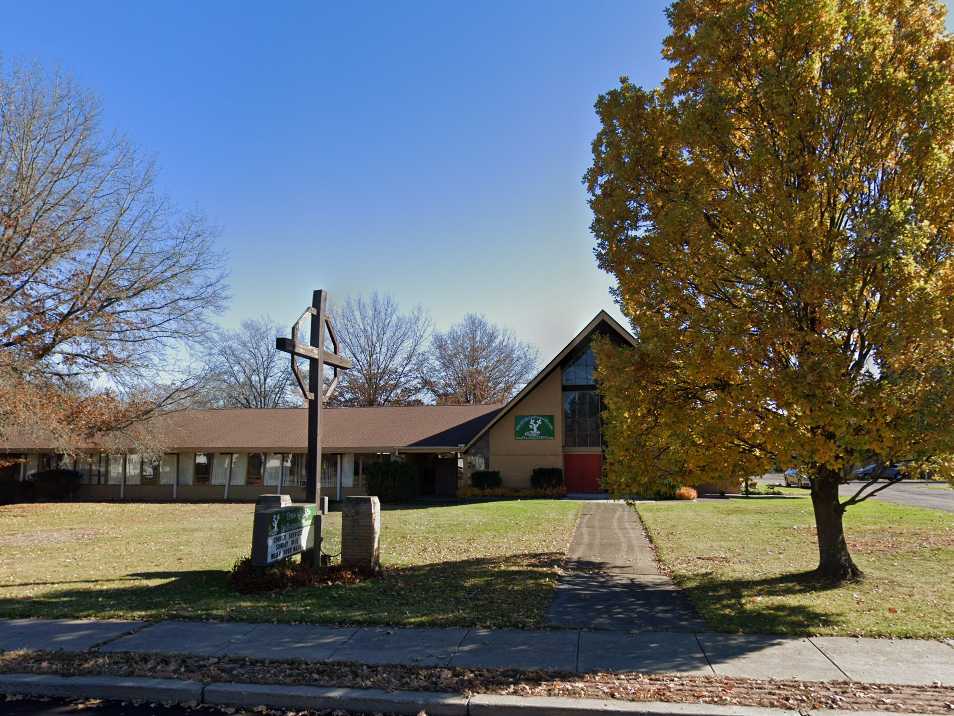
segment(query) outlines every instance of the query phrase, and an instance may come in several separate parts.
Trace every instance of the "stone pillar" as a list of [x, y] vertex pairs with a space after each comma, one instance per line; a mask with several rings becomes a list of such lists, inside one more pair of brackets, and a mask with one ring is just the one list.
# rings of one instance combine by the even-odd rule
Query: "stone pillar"
[[379, 567], [380, 511], [380, 502], [377, 496], [352, 496], [344, 500], [342, 507], [341, 558], [343, 567], [359, 571], [376, 571]]

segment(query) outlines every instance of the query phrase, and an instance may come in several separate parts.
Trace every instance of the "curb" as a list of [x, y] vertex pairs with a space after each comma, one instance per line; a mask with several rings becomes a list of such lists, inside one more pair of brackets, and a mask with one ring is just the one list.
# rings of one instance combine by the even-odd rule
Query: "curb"
[[301, 709], [340, 709], [363, 712], [383, 712], [416, 715], [423, 711], [430, 716], [468, 716], [468, 699], [464, 696], [436, 692], [388, 691], [373, 689], [223, 683], [207, 685], [204, 692], [203, 703], [224, 706], [249, 707], [264, 706], [296, 710]]
[[597, 714], [614, 714], [632, 716], [801, 716], [798, 711], [759, 707], [660, 702], [634, 702], [592, 699], [577, 699], [562, 697], [524, 697], [504, 695], [475, 695], [470, 699], [468, 716], [593, 716]]
[[[897, 712], [814, 710], [807, 712], [764, 707], [662, 702], [636, 702], [558, 697], [524, 697], [508, 695], [481, 694], [470, 697], [439, 692], [391, 691], [373, 689], [228, 683], [203, 684], [195, 681], [157, 678], [99, 676], [71, 676], [28, 674], [0, 674], [0, 694], [70, 698], [91, 698], [122, 701], [131, 700], [192, 705], [205, 704], [236, 707], [267, 707], [306, 710], [337, 710], [418, 715], [423, 711], [430, 716], [672, 716], [900, 716]], [[906, 712], [903, 716], [928, 716]]]
[[177, 703], [202, 702], [203, 684], [195, 681], [137, 677], [81, 676], [68, 677], [56, 675], [28, 674], [0, 674], [0, 693], [13, 693], [26, 695], [75, 698], [94, 698], [108, 700], [136, 700]]

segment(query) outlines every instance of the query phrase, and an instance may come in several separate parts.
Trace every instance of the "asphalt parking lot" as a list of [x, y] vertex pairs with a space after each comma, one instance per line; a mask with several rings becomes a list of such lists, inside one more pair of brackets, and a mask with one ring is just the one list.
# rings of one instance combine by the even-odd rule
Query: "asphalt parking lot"
[[[899, 504], [936, 509], [954, 513], [954, 490], [947, 483], [915, 481], [909, 481], [893, 485], [880, 492], [872, 498]], [[847, 497], [855, 493], [864, 483], [859, 481], [840, 486], [840, 492], [842, 496]]]
[[[893, 503], [940, 510], [954, 513], [954, 490], [947, 483], [931, 481], [904, 481], [889, 487], [880, 492], [871, 499], [881, 500]], [[758, 480], [762, 485], [784, 485], [784, 479], [782, 473], [771, 473]], [[840, 493], [843, 498], [851, 497], [864, 483], [859, 481], [845, 484], [840, 487]], [[806, 488], [806, 497], [808, 492]]]

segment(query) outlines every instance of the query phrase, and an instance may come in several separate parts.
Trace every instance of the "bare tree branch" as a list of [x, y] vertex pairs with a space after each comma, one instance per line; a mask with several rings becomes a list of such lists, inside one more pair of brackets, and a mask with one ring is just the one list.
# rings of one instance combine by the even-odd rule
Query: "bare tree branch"
[[374, 293], [366, 297], [349, 298], [339, 310], [335, 311], [337, 332], [343, 351], [353, 360], [353, 367], [342, 374], [339, 386], [332, 399], [338, 405], [364, 406], [397, 405], [419, 402], [421, 389], [419, 379], [426, 361], [426, 345], [431, 323], [421, 307], [416, 307], [408, 313], [402, 313], [393, 297]]
[[204, 404], [215, 407], [269, 408], [301, 405], [287, 355], [275, 350], [275, 337], [282, 334], [282, 328], [266, 316], [258, 320], [245, 320], [238, 331], [217, 331], [202, 350], [206, 379], [202, 392]]
[[518, 341], [510, 331], [491, 324], [482, 315], [471, 314], [445, 332], [434, 333], [427, 372], [422, 377], [422, 384], [438, 403], [455, 404], [476, 404], [504, 402], [514, 395], [534, 374], [537, 362], [537, 351], [529, 344]]
[[208, 314], [220, 308], [226, 299], [221, 258], [213, 248], [212, 232], [201, 218], [174, 210], [155, 190], [153, 165], [142, 160], [125, 140], [101, 132], [98, 102], [62, 76], [48, 76], [36, 67], [8, 70], [0, 66], [0, 385], [0, 435], [15, 430], [39, 430], [56, 437], [58, 447], [67, 448], [93, 431], [112, 430], [177, 402], [184, 392], [195, 387], [195, 380], [174, 380], [165, 390], [142, 387], [154, 385], [169, 352], [209, 330]]

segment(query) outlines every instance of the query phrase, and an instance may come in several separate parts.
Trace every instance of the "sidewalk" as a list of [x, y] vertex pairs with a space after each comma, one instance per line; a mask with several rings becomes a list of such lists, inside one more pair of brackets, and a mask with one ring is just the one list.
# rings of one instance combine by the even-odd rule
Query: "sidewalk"
[[528, 631], [451, 628], [445, 629], [197, 622], [142, 622], [59, 620], [0, 620], [0, 651], [16, 649], [186, 654], [190, 655], [321, 662], [342, 661], [372, 664], [399, 664], [426, 666], [536, 669], [569, 672], [622, 671], [825, 681], [849, 680], [870, 683], [954, 685], [954, 642], [836, 637], [794, 638], [697, 632], [632, 632], [577, 630]]
[[583, 506], [568, 552], [565, 573], [557, 587], [547, 614], [547, 623], [552, 626], [633, 631], [697, 632], [704, 630], [704, 623], [696, 614], [688, 598], [659, 568], [654, 551], [636, 511], [623, 503], [593, 502]]

